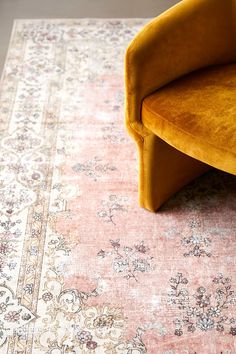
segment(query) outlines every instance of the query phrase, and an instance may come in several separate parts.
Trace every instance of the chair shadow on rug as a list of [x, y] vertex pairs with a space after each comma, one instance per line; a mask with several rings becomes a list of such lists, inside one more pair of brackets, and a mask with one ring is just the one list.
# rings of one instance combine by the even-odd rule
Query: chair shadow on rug
[[139, 155], [139, 201], [141, 206], [151, 211], [156, 211], [167, 200], [184, 186], [213, 167], [231, 174], [236, 175], [236, 17], [236, 0], [183, 0], [148, 24], [138, 33], [129, 46], [126, 53], [125, 75], [126, 83], [126, 127], [137, 144]]
[[171, 212], [171, 214], [176, 213], [190, 212], [191, 211], [197, 213], [209, 213], [216, 212], [219, 216], [222, 215], [232, 214], [236, 213], [236, 176], [217, 170], [213, 169], [191, 182], [184, 188], [178, 192], [159, 208], [159, 213], [163, 214]]

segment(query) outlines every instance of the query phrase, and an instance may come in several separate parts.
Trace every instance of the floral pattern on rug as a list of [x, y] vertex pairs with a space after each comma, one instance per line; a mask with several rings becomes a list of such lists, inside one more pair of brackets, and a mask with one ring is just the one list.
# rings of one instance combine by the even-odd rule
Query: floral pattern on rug
[[171, 292], [169, 293], [170, 303], [176, 305], [184, 315], [182, 320], [176, 319], [174, 322], [176, 326], [175, 335], [180, 336], [183, 334], [183, 327], [187, 326], [187, 331], [193, 333], [198, 329], [202, 331], [208, 331], [215, 329], [219, 332], [224, 332], [225, 328], [229, 327], [228, 333], [232, 335], [236, 335], [236, 318], [229, 318], [228, 316], [224, 315], [230, 307], [236, 303], [236, 295], [235, 291], [231, 289], [231, 278], [224, 278], [222, 274], [219, 275], [212, 280], [213, 284], [217, 286], [213, 294], [207, 292], [207, 288], [200, 286], [192, 296], [195, 306], [191, 306], [191, 300], [189, 292], [184, 286], [189, 283], [187, 279], [183, 277], [182, 273], [178, 273], [176, 277], [170, 279], [171, 287]]
[[20, 304], [18, 302], [14, 297], [14, 295], [11, 290], [3, 283], [0, 287], [0, 347], [5, 343], [8, 336], [11, 335], [11, 336], [25, 326], [28, 322], [32, 321], [35, 317], [29, 310]]
[[123, 73], [125, 49], [130, 41], [148, 20], [144, 19], [53, 19], [49, 20], [16, 20], [14, 26], [0, 86], [0, 352], [5, 354], [184, 354], [236, 354], [236, 306], [235, 302], [236, 274], [236, 248], [235, 244], [236, 226], [236, 178], [219, 171], [212, 171], [196, 180], [169, 200], [156, 215], [138, 207], [137, 191], [138, 169], [136, 146], [124, 130], [124, 90]]
[[202, 233], [201, 228], [201, 224], [199, 220], [192, 219], [189, 223], [190, 234], [184, 236], [181, 241], [182, 245], [188, 250], [183, 254], [185, 258], [186, 257], [192, 256], [197, 257], [211, 257], [211, 253], [210, 249], [212, 242], [211, 235], [207, 233], [206, 232]]
[[102, 200], [101, 205], [102, 203], [102, 209], [98, 211], [98, 213], [97, 214], [99, 218], [105, 222], [114, 224], [115, 225], [114, 217], [118, 214], [122, 212], [127, 212], [126, 201], [127, 203], [127, 198], [123, 197], [118, 197], [115, 195], [111, 195], [106, 199], [108, 200]]
[[106, 174], [110, 172], [111, 171], [115, 171], [116, 169], [117, 168], [113, 166], [108, 164], [109, 163], [102, 164], [100, 158], [99, 160], [96, 156], [95, 158], [84, 163], [79, 163], [75, 164], [72, 168], [75, 172], [79, 173], [83, 173], [91, 178], [95, 181], [96, 181], [104, 174]]
[[137, 244], [132, 247], [126, 247], [128, 246], [121, 247], [120, 240], [110, 240], [111, 245], [113, 248], [113, 250], [109, 252], [105, 252], [104, 250], [100, 250], [97, 255], [99, 257], [103, 259], [109, 256], [113, 257], [113, 270], [117, 273], [121, 273], [124, 278], [128, 279], [132, 278], [138, 281], [137, 274], [140, 273], [144, 273], [150, 271], [152, 268], [152, 257], [147, 255], [149, 248], [145, 246], [143, 241]]

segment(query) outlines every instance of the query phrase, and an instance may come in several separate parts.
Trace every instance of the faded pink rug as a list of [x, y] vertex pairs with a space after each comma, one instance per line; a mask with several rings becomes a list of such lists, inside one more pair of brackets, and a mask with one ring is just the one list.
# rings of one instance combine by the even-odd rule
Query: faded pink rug
[[85, 19], [81, 20], [16, 20], [0, 88], [0, 126], [1, 142], [0, 167], [0, 353], [23, 354], [211, 354], [236, 354], [236, 177], [214, 171], [197, 180], [175, 196], [155, 215], [138, 207], [136, 146], [123, 129], [123, 61], [125, 48], [131, 39], [147, 20], [106, 20]]

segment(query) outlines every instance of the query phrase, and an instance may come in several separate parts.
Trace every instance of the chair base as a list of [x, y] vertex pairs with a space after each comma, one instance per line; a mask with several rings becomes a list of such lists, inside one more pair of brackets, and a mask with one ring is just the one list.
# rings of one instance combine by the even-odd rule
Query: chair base
[[140, 206], [152, 211], [157, 211], [163, 203], [169, 199], [173, 195], [190, 182], [199, 176], [205, 173], [212, 168], [212, 167], [184, 154], [171, 146], [152, 133], [148, 134], [150, 135], [145, 136], [143, 142], [139, 146], [140, 175], [139, 176], [139, 200]]

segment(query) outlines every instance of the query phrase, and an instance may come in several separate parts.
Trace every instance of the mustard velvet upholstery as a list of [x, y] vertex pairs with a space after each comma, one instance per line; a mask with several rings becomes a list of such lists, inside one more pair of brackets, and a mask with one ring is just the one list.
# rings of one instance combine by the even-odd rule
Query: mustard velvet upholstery
[[127, 50], [125, 64], [126, 94], [126, 128], [137, 143], [139, 154], [139, 197], [140, 205], [150, 210], [155, 211], [173, 194], [194, 178], [205, 172], [213, 166], [231, 173], [236, 174], [235, 125], [236, 117], [235, 87], [236, 37], [236, 0], [183, 0], [145, 26], [132, 41]]
[[146, 127], [168, 143], [183, 152], [199, 160], [215, 167], [236, 175], [236, 64], [228, 64], [200, 70], [176, 80], [143, 99], [142, 110], [142, 122]]

